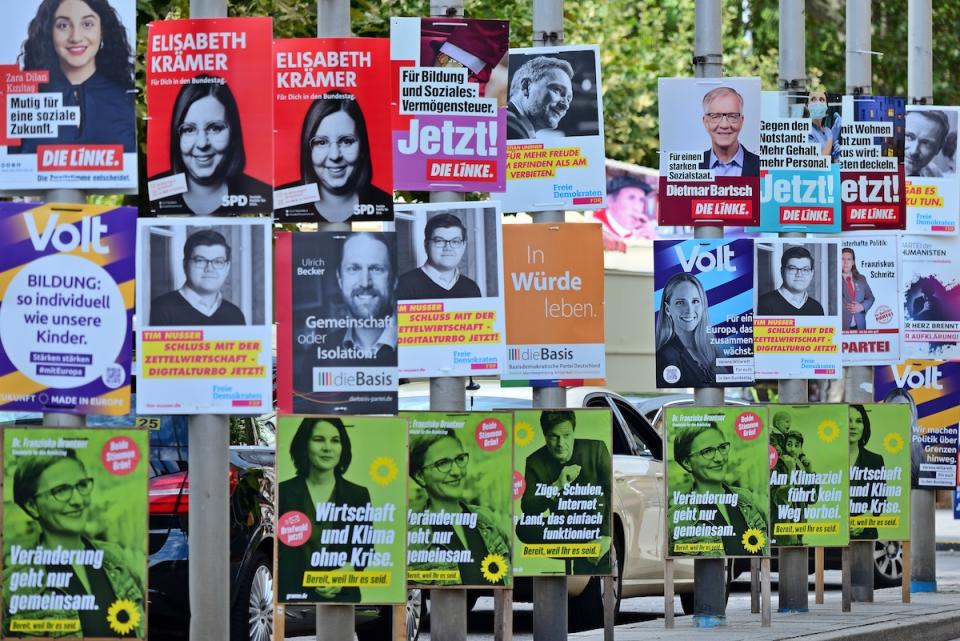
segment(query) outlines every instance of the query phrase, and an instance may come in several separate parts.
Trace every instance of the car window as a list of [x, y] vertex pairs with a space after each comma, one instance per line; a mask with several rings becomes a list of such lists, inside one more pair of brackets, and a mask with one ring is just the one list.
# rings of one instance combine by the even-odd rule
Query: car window
[[625, 421], [636, 444], [638, 455], [652, 457], [662, 461], [662, 441], [648, 421], [629, 403], [615, 398], [611, 400]]
[[[627, 432], [625, 431], [618, 418], [616, 412], [612, 412], [613, 425], [612, 436], [613, 455], [624, 455], [633, 456], [637, 455], [636, 448]], [[587, 408], [595, 408], [612, 409], [605, 395], [598, 395], [588, 399], [585, 404]]]

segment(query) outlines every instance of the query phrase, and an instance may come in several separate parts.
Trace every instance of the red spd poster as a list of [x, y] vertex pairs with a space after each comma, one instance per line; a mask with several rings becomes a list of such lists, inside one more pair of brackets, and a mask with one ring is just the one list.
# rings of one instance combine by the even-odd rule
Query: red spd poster
[[146, 92], [148, 112], [147, 145], [147, 167], [150, 210], [154, 214], [228, 215], [271, 212], [273, 205], [273, 100], [269, 90], [271, 73], [272, 19], [268, 18], [233, 18], [155, 21], [148, 25], [146, 68]]
[[274, 44], [274, 88], [276, 123], [275, 143], [278, 153], [275, 169], [275, 219], [284, 222], [309, 222], [378, 221], [393, 219], [393, 185], [390, 140], [391, 85], [389, 81], [389, 39], [340, 38], [322, 39], [278, 39]]

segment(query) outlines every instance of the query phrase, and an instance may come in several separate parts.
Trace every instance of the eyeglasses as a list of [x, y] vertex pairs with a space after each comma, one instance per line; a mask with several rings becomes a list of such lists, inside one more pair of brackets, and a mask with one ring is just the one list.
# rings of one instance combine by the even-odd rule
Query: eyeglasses
[[460, 249], [466, 242], [462, 239], [442, 239], [444, 238], [433, 236], [435, 237], [430, 238], [430, 242], [434, 247], [439, 249], [442, 248], [450, 247], [454, 249]]
[[[220, 142], [229, 136], [229, 125], [223, 121], [216, 121], [205, 124], [203, 131], [207, 140]], [[200, 130], [196, 124], [192, 123], [185, 123], [179, 126], [178, 131], [180, 138], [189, 142], [195, 140]]]
[[466, 468], [469, 460], [469, 453], [462, 453], [454, 458], [446, 458], [440, 459], [430, 464], [424, 466], [425, 469], [432, 468], [440, 473], [445, 474], [450, 472], [454, 463], [462, 470]]
[[714, 460], [718, 454], [725, 458], [728, 454], [731, 446], [728, 442], [717, 446], [713, 446], [701, 449], [701, 450], [691, 453], [691, 456], [699, 456], [706, 459]]
[[195, 268], [205, 270], [211, 266], [216, 270], [222, 270], [230, 262], [223, 258], [217, 258], [212, 260], [201, 257], [193, 257], [188, 260]]
[[310, 139], [309, 142], [310, 148], [315, 151], [329, 152], [331, 145], [335, 144], [340, 151], [349, 150], [357, 146], [359, 141], [357, 136], [339, 136], [336, 141], [332, 141], [328, 138], [324, 136], [317, 136]]
[[730, 123], [737, 123], [741, 121], [743, 117], [741, 113], [733, 112], [727, 113], [711, 112], [704, 115], [712, 123], [719, 123], [721, 119], [725, 119]]
[[801, 268], [793, 266], [787, 266], [784, 270], [792, 276], [800, 275], [803, 276], [809, 276], [813, 272], [813, 268]]
[[49, 494], [57, 501], [61, 503], [67, 503], [72, 497], [75, 490], [81, 496], [88, 496], [92, 492], [94, 479], [88, 477], [81, 480], [74, 484], [63, 484], [46, 491], [35, 493], [34, 498], [40, 497], [45, 494]]

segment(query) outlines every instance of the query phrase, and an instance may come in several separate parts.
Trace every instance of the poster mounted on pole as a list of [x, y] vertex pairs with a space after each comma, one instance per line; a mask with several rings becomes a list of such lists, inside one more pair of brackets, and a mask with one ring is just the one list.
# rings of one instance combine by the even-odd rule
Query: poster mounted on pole
[[500, 20], [480, 20], [451, 17], [391, 18], [390, 42], [395, 108], [393, 116], [392, 148], [396, 188], [406, 190], [503, 192], [506, 184], [507, 100], [509, 22]]
[[901, 298], [903, 307], [903, 358], [929, 358], [946, 360], [960, 357], [960, 270], [955, 243], [952, 239], [926, 236], [904, 236], [900, 242], [900, 260], [902, 288]]
[[153, 21], [148, 26], [146, 64], [148, 198], [151, 214], [232, 215], [272, 212], [273, 206], [273, 112], [272, 18], [229, 18]]
[[412, 205], [397, 206], [396, 213], [399, 276], [397, 289], [398, 313], [399, 376], [410, 377], [498, 375], [501, 371], [505, 356], [505, 326], [503, 308], [503, 284], [501, 222], [499, 203], [494, 201], [468, 203]]
[[754, 264], [753, 241], [749, 239], [725, 240], [672, 240], [654, 241], [654, 299], [657, 388], [709, 387], [741, 384], [753, 381], [753, 344]]
[[390, 151], [381, 143], [390, 136], [390, 85], [386, 80], [390, 68], [388, 39], [367, 38], [307, 38], [274, 40], [274, 115], [276, 120], [275, 145], [276, 150], [274, 218], [281, 222], [331, 222], [392, 220], [393, 187]]
[[490, 195], [502, 201], [505, 212], [568, 210], [594, 210], [604, 207], [606, 190], [603, 115], [599, 47], [595, 45], [511, 49], [509, 55], [509, 79], [507, 91], [507, 186], [504, 192]]
[[5, 202], [0, 205], [0, 272], [6, 277], [0, 277], [0, 410], [62, 413], [124, 415], [130, 411], [132, 329], [134, 298], [136, 208], [95, 205], [67, 205]]
[[900, 296], [900, 282], [899, 235], [863, 236], [858, 234], [844, 234], [841, 240], [841, 320], [843, 343], [843, 365], [887, 365], [900, 362], [901, 357], [902, 307]]
[[137, 251], [137, 351], [138, 357], [137, 412], [145, 414], [263, 414], [273, 405], [272, 321], [272, 251], [270, 218], [246, 218], [174, 217], [138, 220]]
[[953, 107], [907, 105], [904, 161], [906, 178], [907, 233], [918, 234], [957, 235], [960, 219], [960, 179], [956, 166], [957, 154], [955, 141], [957, 137], [959, 108]]
[[679, 226], [692, 225], [754, 226], [760, 224], [760, 145], [761, 95], [759, 78], [660, 78], [659, 83], [659, 111], [660, 133], [659, 224]]

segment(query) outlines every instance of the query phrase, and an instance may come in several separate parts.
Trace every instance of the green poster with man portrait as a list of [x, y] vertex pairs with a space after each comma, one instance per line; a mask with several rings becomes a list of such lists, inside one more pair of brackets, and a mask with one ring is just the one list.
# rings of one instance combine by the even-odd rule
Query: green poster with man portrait
[[802, 405], [770, 405], [770, 501], [771, 545], [778, 546], [843, 547], [849, 543], [849, 479], [847, 406], [842, 404], [806, 404]]
[[612, 428], [610, 411], [601, 409], [520, 410], [514, 413], [514, 576], [585, 575], [607, 575], [611, 574]]
[[849, 431], [850, 497], [849, 504], [851, 540], [884, 540], [903, 541], [910, 540], [911, 426], [911, 410], [909, 405], [897, 403], [849, 405]]
[[3, 638], [145, 638], [146, 615], [148, 435], [143, 429], [7, 428], [3, 435]]
[[288, 603], [400, 604], [406, 602], [405, 551], [406, 528], [407, 420], [399, 417], [322, 416], [280, 416], [277, 439], [277, 602]]
[[769, 502], [768, 487], [770, 462], [767, 407], [668, 408], [666, 412], [667, 512], [667, 556], [672, 557], [760, 557], [769, 555]]
[[459, 586], [498, 588], [511, 587], [512, 525], [513, 415], [508, 412], [409, 412], [401, 415], [409, 419], [409, 480], [407, 573], [409, 584], [426, 587]]

